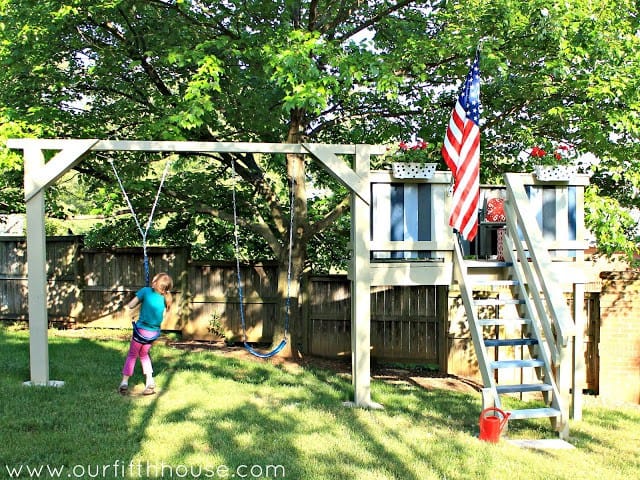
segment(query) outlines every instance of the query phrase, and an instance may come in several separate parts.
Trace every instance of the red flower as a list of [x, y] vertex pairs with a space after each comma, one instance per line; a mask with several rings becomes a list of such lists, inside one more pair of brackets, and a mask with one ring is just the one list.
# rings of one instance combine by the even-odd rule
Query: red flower
[[439, 153], [427, 142], [419, 138], [414, 141], [400, 141], [392, 147], [387, 149], [389, 156], [391, 162], [406, 162], [424, 163], [430, 161], [431, 157], [436, 157]]
[[530, 163], [534, 165], [547, 165], [551, 166], [562, 165], [568, 165], [572, 164], [577, 155], [575, 148], [572, 144], [562, 142], [555, 144], [551, 141], [548, 150], [541, 146], [535, 146], [530, 149], [529, 154]]
[[547, 152], [543, 149], [537, 146], [534, 146], [531, 151], [530, 156], [536, 158], [541, 158], [545, 156]]
[[399, 150], [405, 151], [412, 150], [426, 150], [428, 147], [428, 143], [423, 140], [418, 140], [415, 144], [411, 145], [406, 142], [402, 141], [399, 142], [398, 146]]

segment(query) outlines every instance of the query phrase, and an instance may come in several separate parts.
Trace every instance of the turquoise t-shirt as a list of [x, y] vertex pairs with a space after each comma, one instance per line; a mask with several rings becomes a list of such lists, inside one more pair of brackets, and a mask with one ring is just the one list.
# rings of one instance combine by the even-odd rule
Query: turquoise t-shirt
[[165, 308], [165, 301], [164, 296], [156, 292], [150, 287], [144, 287], [135, 294], [141, 303], [140, 311], [137, 326], [143, 329], [153, 331], [160, 331], [160, 326], [162, 322]]

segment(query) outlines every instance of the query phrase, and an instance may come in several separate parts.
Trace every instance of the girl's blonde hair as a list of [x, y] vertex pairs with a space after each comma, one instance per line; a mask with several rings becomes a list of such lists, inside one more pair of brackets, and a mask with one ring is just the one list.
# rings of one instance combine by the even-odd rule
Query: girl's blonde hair
[[151, 282], [151, 287], [159, 293], [164, 296], [165, 301], [165, 305], [166, 311], [170, 309], [173, 299], [170, 291], [173, 287], [173, 281], [170, 275], [164, 272], [160, 272], [154, 276]]

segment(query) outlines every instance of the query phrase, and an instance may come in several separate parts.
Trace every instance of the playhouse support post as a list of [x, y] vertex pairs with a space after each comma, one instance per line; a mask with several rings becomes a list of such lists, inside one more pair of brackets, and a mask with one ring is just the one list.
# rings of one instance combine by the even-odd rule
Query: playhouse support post
[[368, 206], [355, 195], [352, 195], [352, 236], [353, 254], [351, 270], [351, 314], [352, 370], [352, 381], [354, 389], [354, 400], [355, 406], [366, 407], [371, 403], [370, 385], [370, 283], [368, 269], [368, 260], [362, 253], [367, 251], [365, 243], [366, 239], [365, 232], [362, 228], [363, 221], [362, 217], [368, 214]]
[[584, 387], [584, 380], [586, 376], [585, 354], [584, 347], [584, 334], [585, 320], [584, 309], [585, 287], [584, 283], [575, 283], [573, 287], [573, 298], [574, 316], [576, 327], [575, 337], [573, 339], [573, 349], [572, 353], [573, 357], [572, 382], [572, 396], [570, 406], [570, 418], [577, 421], [582, 420], [582, 408], [583, 402], [582, 391]]
[[[352, 192], [351, 199], [351, 213], [352, 217], [351, 238], [353, 251], [350, 271], [351, 277], [351, 331], [352, 353], [352, 382], [354, 390], [354, 400], [353, 404], [357, 407], [370, 408], [382, 408], [381, 404], [371, 401], [370, 373], [371, 361], [371, 285], [369, 249], [370, 237], [370, 205], [361, 197]], [[356, 149], [355, 162], [355, 172], [361, 177], [368, 178], [369, 172], [370, 152], [366, 146], [358, 145]]]

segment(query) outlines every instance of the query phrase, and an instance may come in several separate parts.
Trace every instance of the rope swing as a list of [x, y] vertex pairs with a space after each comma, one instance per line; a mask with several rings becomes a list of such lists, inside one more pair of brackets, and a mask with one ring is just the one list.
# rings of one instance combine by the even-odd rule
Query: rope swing
[[149, 286], [150, 282], [149, 263], [147, 248], [147, 236], [151, 226], [154, 214], [162, 188], [171, 164], [171, 162], [167, 160], [160, 182], [145, 228], [143, 229], [122, 182], [115, 166], [112, 158], [109, 158], [108, 160], [120, 187], [121, 191], [135, 222], [142, 239], [143, 254], [144, 262], [145, 285]]
[[284, 334], [282, 339], [276, 347], [268, 352], [261, 352], [256, 350], [249, 344], [247, 334], [244, 307], [244, 298], [239, 257], [240, 255], [237, 213], [236, 186], [236, 175], [235, 160], [232, 156], [232, 196], [234, 228], [234, 246], [237, 276], [240, 316], [243, 333], [243, 343], [246, 350], [253, 355], [260, 358], [270, 358], [278, 354], [286, 346], [289, 327], [290, 309], [290, 297], [292, 262], [293, 229], [294, 217], [294, 198], [293, 179], [290, 191], [290, 214], [289, 237], [287, 278], [287, 288], [285, 306]]

